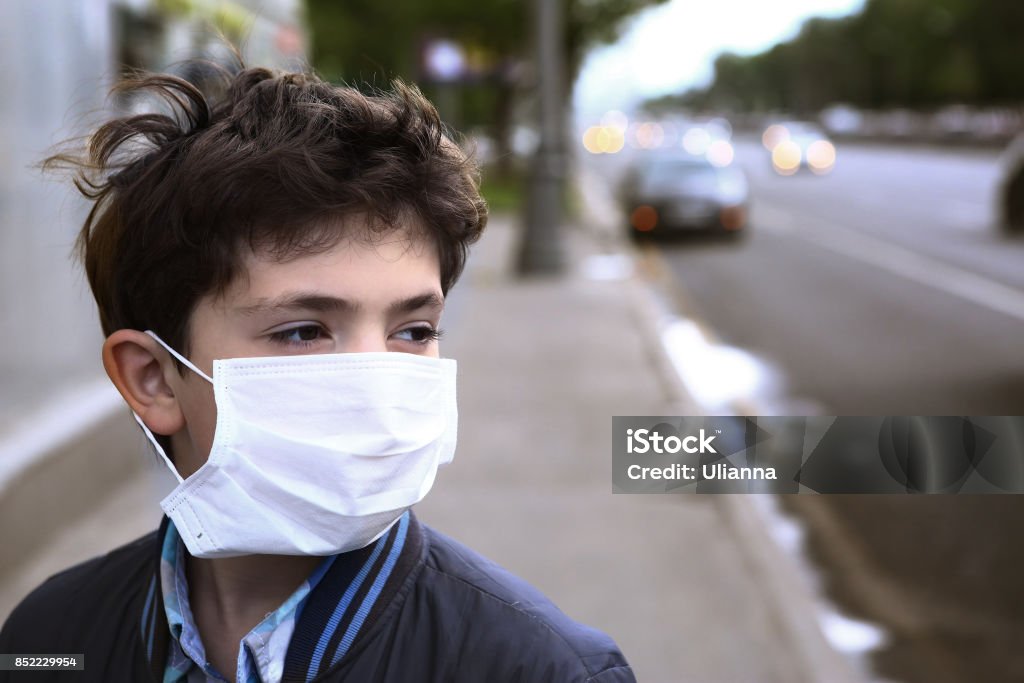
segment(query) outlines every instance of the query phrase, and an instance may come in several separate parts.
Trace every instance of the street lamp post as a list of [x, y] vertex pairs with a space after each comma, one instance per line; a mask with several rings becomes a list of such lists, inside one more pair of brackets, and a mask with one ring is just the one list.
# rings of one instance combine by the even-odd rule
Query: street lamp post
[[533, 29], [538, 80], [539, 119], [540, 129], [539, 144], [532, 162], [529, 180], [524, 232], [518, 255], [517, 270], [522, 275], [558, 274], [565, 270], [565, 253], [561, 231], [563, 191], [566, 174], [566, 152], [564, 142], [564, 105], [562, 78], [564, 70], [562, 0], [533, 0]]

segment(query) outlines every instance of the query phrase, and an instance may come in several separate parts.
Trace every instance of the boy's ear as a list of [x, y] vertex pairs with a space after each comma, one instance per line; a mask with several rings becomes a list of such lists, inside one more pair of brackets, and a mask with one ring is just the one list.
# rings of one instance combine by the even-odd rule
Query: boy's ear
[[176, 372], [173, 359], [152, 337], [136, 330], [122, 329], [111, 334], [103, 344], [102, 354], [103, 364], [108, 376], [130, 407], [154, 434], [173, 435], [185, 426], [185, 419], [168, 379]]

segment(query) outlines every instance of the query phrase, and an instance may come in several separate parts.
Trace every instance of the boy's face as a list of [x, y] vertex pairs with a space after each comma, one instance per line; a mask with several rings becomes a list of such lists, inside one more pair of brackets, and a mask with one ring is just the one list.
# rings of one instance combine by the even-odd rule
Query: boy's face
[[[392, 351], [439, 357], [436, 332], [444, 305], [438, 256], [433, 245], [399, 231], [384, 237], [374, 245], [346, 237], [329, 250], [280, 262], [265, 255], [249, 253], [244, 262], [244, 273], [235, 279], [221, 298], [207, 297], [199, 301], [192, 316], [189, 360], [212, 377], [212, 360], [245, 357], [385, 351]], [[212, 445], [216, 420], [213, 386], [190, 370], [183, 375], [168, 374], [186, 422], [185, 428], [172, 436], [175, 465], [184, 479], [204, 464]]]

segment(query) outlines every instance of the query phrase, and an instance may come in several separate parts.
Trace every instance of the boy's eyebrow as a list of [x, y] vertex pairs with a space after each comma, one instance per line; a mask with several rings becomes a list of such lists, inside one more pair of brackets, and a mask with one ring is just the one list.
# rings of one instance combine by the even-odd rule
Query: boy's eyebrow
[[436, 292], [432, 291], [395, 301], [391, 303], [387, 309], [387, 314], [407, 313], [424, 308], [428, 308], [440, 310], [444, 308], [444, 299]]
[[[260, 298], [253, 304], [236, 308], [238, 312], [246, 316], [281, 310], [295, 310], [325, 312], [343, 312], [352, 313], [360, 311], [362, 307], [360, 303], [337, 297], [314, 292], [293, 292], [272, 299]], [[432, 291], [395, 301], [388, 305], [386, 313], [390, 315], [410, 312], [423, 308], [444, 309], [444, 299], [436, 292]]]

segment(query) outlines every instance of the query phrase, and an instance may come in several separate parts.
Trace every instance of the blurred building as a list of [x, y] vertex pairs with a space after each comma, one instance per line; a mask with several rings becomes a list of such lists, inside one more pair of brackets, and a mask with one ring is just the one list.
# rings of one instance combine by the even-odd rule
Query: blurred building
[[18, 426], [24, 418], [62, 392], [102, 374], [99, 358], [100, 337], [94, 306], [79, 268], [72, 264], [72, 244], [88, 208], [65, 181], [44, 178], [35, 166], [55, 143], [82, 134], [111, 111], [128, 103], [109, 101], [105, 94], [126, 69], [171, 70], [190, 76], [174, 64], [195, 55], [228, 63], [232, 56], [225, 40], [238, 45], [248, 63], [285, 67], [299, 65], [307, 51], [302, 0], [17, 0], [0, 4], [0, 119], [4, 133], [0, 137], [0, 325], [8, 332], [0, 337], [0, 439]]
[[[95, 554], [86, 534], [73, 550], [54, 543], [71, 521], [86, 519], [121, 490], [126, 482], [139, 482], [149, 461], [137, 456], [143, 445], [123, 402], [103, 373], [100, 354], [102, 337], [92, 296], [73, 257], [73, 244], [89, 208], [65, 177], [45, 178], [37, 166], [62, 141], [85, 134], [110, 115], [135, 110], [144, 105], [106, 97], [111, 87], [128, 69], [169, 70], [187, 78], [201, 77], [201, 71], [180, 63], [195, 56], [230, 63], [234, 43], [248, 63], [290, 67], [304, 58], [306, 41], [300, 0], [223, 1], [219, 0], [15, 0], [0, 2], [0, 125], [0, 325], [6, 333], [0, 336], [0, 537], [5, 545], [0, 557], [0, 621], [23, 594], [70, 559]], [[116, 538], [127, 540], [148, 528], [145, 520], [126, 517], [117, 531], [103, 525], [104, 546]]]

